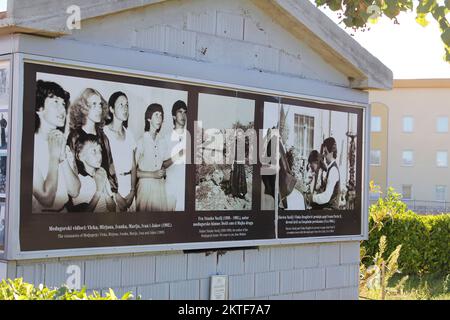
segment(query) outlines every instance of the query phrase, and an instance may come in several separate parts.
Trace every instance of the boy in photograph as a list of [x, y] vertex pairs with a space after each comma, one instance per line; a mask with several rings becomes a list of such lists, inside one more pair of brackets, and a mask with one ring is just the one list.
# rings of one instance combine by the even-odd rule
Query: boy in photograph
[[185, 189], [185, 169], [186, 159], [185, 150], [187, 145], [186, 136], [187, 106], [185, 102], [180, 100], [175, 102], [172, 108], [172, 115], [174, 127], [168, 142], [169, 159], [164, 161], [163, 166], [166, 170], [166, 186], [169, 211], [184, 211]]

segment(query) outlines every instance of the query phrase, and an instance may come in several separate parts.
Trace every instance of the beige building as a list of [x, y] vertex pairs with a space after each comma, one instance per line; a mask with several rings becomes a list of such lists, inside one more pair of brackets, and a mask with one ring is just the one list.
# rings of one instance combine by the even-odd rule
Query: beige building
[[[449, 128], [450, 106], [450, 79], [423, 79], [419, 80], [394, 80], [394, 89], [388, 92], [374, 91], [370, 92], [370, 101], [372, 106], [371, 141], [371, 179], [384, 192], [389, 185], [402, 194], [405, 201], [412, 209], [418, 212], [429, 212], [450, 211], [450, 173], [449, 166], [450, 136]], [[376, 194], [372, 194], [371, 198], [376, 198]]]

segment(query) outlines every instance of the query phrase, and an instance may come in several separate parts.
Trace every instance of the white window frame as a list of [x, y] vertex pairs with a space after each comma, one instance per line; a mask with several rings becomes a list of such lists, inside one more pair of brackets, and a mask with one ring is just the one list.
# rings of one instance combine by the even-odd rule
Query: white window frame
[[[414, 133], [415, 125], [415, 120], [413, 116], [405, 115], [407, 116], [403, 116], [402, 121], [402, 132], [405, 133]], [[410, 131], [406, 131], [405, 128], [405, 120], [407, 119], [411, 119], [412, 123], [412, 130]]]
[[[373, 166], [381, 166], [381, 150], [377, 149], [372, 149], [374, 150], [370, 150], [370, 165]], [[379, 162], [377, 163], [372, 163], [372, 152], [378, 152], [379, 154]]]
[[[381, 116], [371, 116], [371, 132], [374, 133], [378, 133], [382, 131], [382, 120]], [[378, 127], [376, 131], [375, 129], [374, 122], [374, 119], [378, 119], [379, 121], [379, 129]]]
[[[446, 202], [447, 200], [447, 186], [445, 185], [436, 185], [435, 188], [435, 197], [436, 201], [442, 202]], [[438, 189], [439, 187], [443, 187], [444, 189], [444, 199], [442, 200], [438, 199]]]
[[[438, 116], [436, 120], [436, 132], [439, 133], [448, 133], [449, 131], [449, 120], [448, 116]], [[446, 130], [439, 130], [439, 126], [440, 120], [443, 120], [444, 119], [447, 121], [446, 126]]]
[[[414, 151], [410, 149], [406, 149], [402, 151], [401, 162], [401, 166], [404, 167], [413, 167], [415, 162], [414, 155]], [[404, 160], [404, 156], [403, 156], [405, 152], [411, 152], [412, 156], [412, 159], [411, 164], [405, 164]]]
[[[436, 166], [439, 168], [448, 168], [448, 151], [446, 150], [438, 150], [436, 153]], [[445, 165], [439, 165], [439, 161], [438, 158], [439, 154], [444, 154], [445, 152], [446, 157], [446, 161]]]
[[[413, 200], [414, 196], [413, 195], [413, 185], [411, 184], [403, 184], [402, 187], [402, 198], [405, 200]], [[411, 191], [410, 189], [410, 196], [409, 198], [405, 197], [403, 190], [404, 190], [404, 187], [410, 187]]]

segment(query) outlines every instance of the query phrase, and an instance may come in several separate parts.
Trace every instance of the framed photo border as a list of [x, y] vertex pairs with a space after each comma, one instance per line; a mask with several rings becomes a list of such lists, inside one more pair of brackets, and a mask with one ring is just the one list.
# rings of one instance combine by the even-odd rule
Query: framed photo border
[[[10, 134], [11, 138], [10, 145], [10, 172], [20, 172], [20, 164], [22, 145], [22, 116], [24, 87], [24, 63], [30, 63], [106, 73], [119, 75], [168, 81], [196, 87], [208, 87], [216, 90], [235, 91], [243, 93], [250, 93], [269, 98], [291, 99], [302, 103], [309, 102], [319, 105], [330, 105], [361, 109], [363, 121], [362, 136], [366, 138], [362, 142], [362, 162], [361, 183], [363, 187], [369, 174], [368, 157], [368, 145], [370, 137], [367, 124], [370, 119], [370, 106], [366, 104], [318, 97], [314, 98], [307, 96], [246, 86], [230, 85], [218, 82], [206, 81], [200, 79], [180, 77], [173, 75], [154, 73], [90, 63], [19, 53], [15, 53], [11, 64], [13, 77], [12, 86], [13, 91], [10, 120], [12, 124]], [[238, 241], [200, 242], [191, 243], [113, 247], [88, 248], [56, 250], [30, 251], [25, 252], [20, 250], [19, 232], [20, 218], [20, 186], [20, 175], [14, 175], [9, 178], [10, 185], [9, 202], [7, 213], [8, 230], [7, 234], [5, 259], [12, 260], [102, 255], [150, 252], [230, 248], [313, 243], [359, 241], [367, 239], [368, 203], [368, 191], [364, 187], [361, 199], [361, 234], [356, 235], [279, 239]], [[10, 214], [14, 211], [18, 214]]]

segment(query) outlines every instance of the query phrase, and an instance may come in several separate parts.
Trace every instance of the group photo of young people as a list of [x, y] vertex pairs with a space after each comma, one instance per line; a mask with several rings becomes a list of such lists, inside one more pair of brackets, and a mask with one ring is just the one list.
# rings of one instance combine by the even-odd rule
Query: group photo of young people
[[89, 213], [128, 212], [161, 212], [184, 211], [185, 201], [186, 128], [189, 108], [185, 91], [45, 73], [38, 73], [36, 83], [33, 176], [32, 213], [85, 212]]

